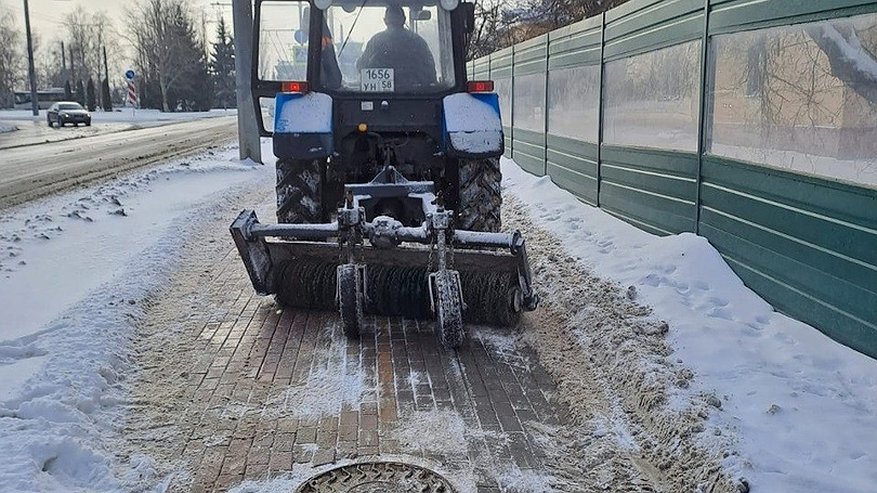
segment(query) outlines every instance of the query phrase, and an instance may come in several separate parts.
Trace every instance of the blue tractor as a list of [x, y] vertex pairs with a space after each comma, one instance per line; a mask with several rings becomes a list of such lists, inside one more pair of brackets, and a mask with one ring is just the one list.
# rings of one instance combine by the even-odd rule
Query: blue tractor
[[464, 321], [501, 325], [515, 325], [522, 311], [535, 309], [539, 300], [532, 287], [524, 240], [520, 232], [501, 232], [500, 156], [505, 152], [499, 104], [491, 81], [467, 81], [465, 62], [466, 45], [474, 25], [474, 5], [456, 0], [317, 0], [305, 1], [255, 0], [255, 39], [252, 89], [262, 135], [272, 137], [276, 163], [277, 224], [261, 224], [252, 210], [243, 210], [230, 229], [257, 293], [273, 295], [283, 305], [317, 309], [339, 309], [346, 335], [357, 338], [367, 313], [433, 319], [442, 344], [453, 349], [464, 341]]

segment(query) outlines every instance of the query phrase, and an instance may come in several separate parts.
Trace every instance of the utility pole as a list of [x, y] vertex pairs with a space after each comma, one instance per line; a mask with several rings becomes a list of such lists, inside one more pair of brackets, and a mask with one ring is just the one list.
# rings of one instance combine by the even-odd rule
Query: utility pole
[[112, 99], [109, 86], [108, 64], [107, 59], [106, 44], [102, 48], [105, 72], [104, 77], [104, 81], [101, 85], [101, 105], [105, 111], [112, 111]]
[[106, 46], [104, 45], [102, 48], [103, 54], [105, 73], [105, 80], [107, 81], [109, 80], [108, 69]]
[[261, 118], [261, 114], [257, 114], [251, 92], [251, 78], [254, 36], [253, 27], [252, 4], [251, 0], [232, 0], [235, 56], [236, 86], [236, 93], [239, 140], [239, 155], [241, 160], [248, 159], [261, 163], [261, 142], [256, 118]]
[[24, 0], [24, 9], [28, 56], [28, 73], [30, 84], [31, 100], [31, 104], [33, 116], [38, 116], [39, 112], [36, 86], [32, 38], [29, 15], [29, 9], [28, 0]]
[[68, 78], [66, 60], [65, 46], [63, 41], [61, 41], [61, 45], [62, 65], [62, 76], [66, 81]]

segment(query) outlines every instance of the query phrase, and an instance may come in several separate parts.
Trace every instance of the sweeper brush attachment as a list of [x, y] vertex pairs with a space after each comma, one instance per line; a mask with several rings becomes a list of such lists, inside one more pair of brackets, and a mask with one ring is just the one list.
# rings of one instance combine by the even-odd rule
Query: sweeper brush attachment
[[[244, 210], [230, 227], [231, 233], [256, 291], [263, 295], [274, 294], [283, 305], [316, 309], [339, 309], [346, 335], [353, 337], [358, 335], [365, 313], [420, 319], [434, 318], [440, 339], [448, 347], [459, 347], [464, 335], [463, 321], [500, 325], [514, 325], [522, 311], [536, 309], [539, 299], [533, 291], [524, 241], [520, 233], [477, 232], [453, 229], [453, 212], [438, 206], [432, 182], [409, 182], [390, 165], [369, 183], [345, 185], [346, 204], [338, 210], [335, 223], [261, 225], [253, 211]], [[371, 216], [377, 202], [388, 199], [404, 202], [419, 215], [420, 226], [406, 226], [390, 216]]]

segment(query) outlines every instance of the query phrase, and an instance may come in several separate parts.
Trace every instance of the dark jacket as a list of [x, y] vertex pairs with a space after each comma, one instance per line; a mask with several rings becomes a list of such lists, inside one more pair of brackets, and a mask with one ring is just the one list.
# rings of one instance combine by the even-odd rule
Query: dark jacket
[[396, 91], [408, 91], [436, 83], [436, 68], [433, 56], [425, 40], [418, 35], [402, 27], [389, 27], [384, 31], [376, 34], [368, 42], [361, 57], [357, 62], [357, 69], [372, 68], [394, 68], [394, 83]]

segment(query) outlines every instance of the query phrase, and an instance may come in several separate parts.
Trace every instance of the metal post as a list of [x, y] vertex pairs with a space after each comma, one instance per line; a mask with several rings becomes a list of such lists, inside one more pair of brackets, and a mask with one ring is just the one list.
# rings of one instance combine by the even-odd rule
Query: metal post
[[38, 116], [39, 112], [36, 86], [32, 38], [29, 15], [29, 9], [28, 0], [24, 0], [24, 7], [26, 34], [28, 55], [28, 74], [30, 85], [31, 101], [31, 105], [33, 116]]
[[515, 106], [515, 51], [516, 45], [512, 45], [510, 48], [511, 54], [511, 66], [510, 73], [511, 71], [510, 88], [510, 115], [509, 119], [510, 139], [511, 148], [509, 152], [511, 159], [514, 159], [514, 134]]
[[262, 118], [256, 113], [251, 91], [252, 64], [254, 35], [253, 28], [252, 1], [248, 0], [232, 0], [235, 55], [237, 113], [239, 138], [239, 159], [250, 159], [256, 162], [262, 163], [260, 137], [256, 118]]
[[707, 126], [706, 118], [707, 106], [709, 99], [706, 93], [708, 84], [712, 78], [710, 73], [709, 62], [709, 53], [710, 47], [709, 28], [710, 0], [704, 0], [704, 28], [702, 42], [700, 84], [700, 91], [698, 121], [697, 170], [695, 196], [695, 219], [694, 230], [695, 234], [699, 234], [701, 207], [701, 195], [703, 158], [708, 139], [706, 132]]
[[604, 59], [605, 39], [605, 29], [606, 25], [605, 18], [605, 12], [600, 14], [601, 18], [600, 58], [599, 65], [598, 126], [596, 166], [596, 190], [595, 203], [597, 207], [600, 207], [600, 197], [602, 176], [601, 173], [601, 163], [602, 155], [604, 107], [604, 81], [605, 63]]
[[550, 33], [546, 33], [545, 50], [545, 69], [544, 76], [543, 113], [543, 176], [548, 176], [548, 171], [547, 167], [548, 161], [548, 143], [549, 121], [549, 85], [550, 41]]

